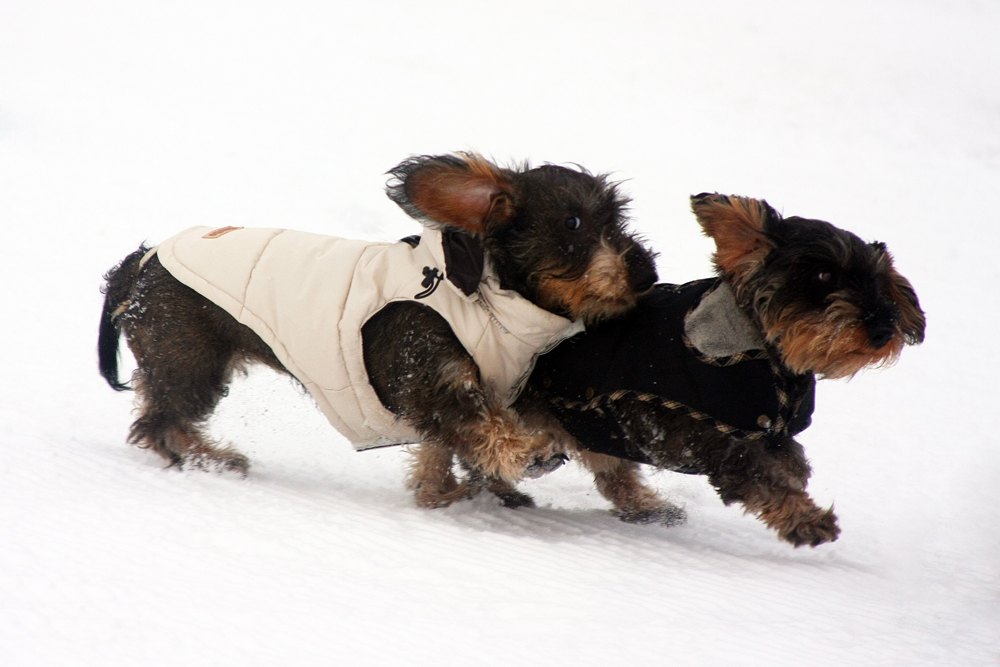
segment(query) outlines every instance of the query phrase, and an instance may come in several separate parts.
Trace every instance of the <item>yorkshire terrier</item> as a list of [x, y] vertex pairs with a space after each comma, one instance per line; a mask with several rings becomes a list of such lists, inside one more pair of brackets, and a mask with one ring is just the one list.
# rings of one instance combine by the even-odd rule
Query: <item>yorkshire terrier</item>
[[598, 324], [540, 358], [519, 407], [529, 419], [545, 421], [545, 408], [558, 418], [568, 447], [595, 476], [596, 486], [623, 521], [675, 524], [685, 520], [683, 509], [664, 500], [642, 481], [639, 463], [684, 473], [705, 475], [726, 504], [740, 503], [791, 544], [816, 546], [836, 539], [840, 531], [832, 509], [820, 509], [804, 490], [811, 471], [801, 445], [793, 438], [810, 424], [816, 378], [848, 378], [863, 369], [894, 364], [905, 345], [919, 344], [924, 339], [925, 317], [912, 286], [896, 269], [884, 243], [866, 243], [851, 233], [819, 220], [781, 216], [763, 200], [704, 193], [691, 197], [693, 211], [705, 234], [714, 240], [717, 277], [680, 285], [658, 284], [630, 314]]
[[395, 243], [369, 243], [278, 229], [194, 228], [149, 249], [143, 245], [106, 274], [98, 348], [101, 373], [115, 390], [128, 388], [118, 380], [119, 335], [123, 332], [139, 366], [133, 375], [139, 416], [130, 428], [129, 442], [156, 452], [170, 463], [247, 470], [248, 459], [231, 448], [216, 445], [203, 428], [236, 371], [255, 361], [293, 376], [309, 391], [332, 424], [359, 449], [406, 442], [419, 443], [409, 481], [420, 506], [444, 506], [464, 493], [450, 469], [457, 457], [496, 485], [545, 472], [563, 461], [558, 455], [539, 459], [541, 435], [528, 427], [510, 406], [527, 378], [534, 356], [589, 324], [627, 311], [657, 280], [652, 255], [626, 228], [627, 199], [605, 176], [558, 166], [502, 168], [474, 153], [412, 157], [391, 170], [386, 194], [408, 214], [426, 224], [425, 234]]

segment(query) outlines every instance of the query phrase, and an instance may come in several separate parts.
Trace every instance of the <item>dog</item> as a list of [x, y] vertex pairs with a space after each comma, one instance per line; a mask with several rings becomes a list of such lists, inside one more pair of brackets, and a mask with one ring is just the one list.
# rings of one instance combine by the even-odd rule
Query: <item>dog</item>
[[924, 339], [925, 317], [911, 284], [896, 269], [884, 243], [869, 243], [827, 222], [797, 217], [784, 218], [762, 200], [705, 193], [691, 197], [692, 209], [705, 234], [716, 242], [714, 261], [717, 277], [681, 285], [658, 284], [631, 313], [588, 329], [541, 358], [517, 407], [529, 421], [556, 433], [562, 428], [563, 446], [593, 472], [597, 488], [624, 522], [677, 524], [685, 520], [684, 510], [663, 499], [642, 481], [639, 463], [684, 473], [705, 475], [726, 504], [739, 503], [795, 547], [835, 541], [840, 531], [833, 509], [820, 509], [804, 490], [811, 471], [802, 447], [793, 437], [810, 424], [816, 378], [848, 378], [863, 369], [894, 364], [905, 345], [919, 344]]
[[510, 405], [525, 382], [536, 355], [590, 324], [627, 311], [657, 281], [653, 254], [625, 227], [628, 200], [606, 176], [554, 165], [502, 168], [472, 152], [408, 158], [391, 170], [386, 194], [408, 214], [427, 225], [423, 234], [394, 243], [370, 243], [278, 229], [192, 228], [150, 249], [143, 245], [106, 274], [98, 346], [100, 372], [115, 390], [129, 388], [118, 380], [118, 347], [122, 333], [139, 366], [133, 375], [138, 414], [127, 439], [164, 457], [170, 464], [231, 469], [246, 474], [249, 462], [241, 453], [210, 441], [203, 428], [234, 374], [250, 363], [261, 363], [293, 376], [308, 390], [332, 424], [359, 448], [418, 442], [408, 482], [420, 507], [444, 506], [462, 494], [449, 464], [455, 457], [497, 484], [543, 473], [559, 465], [565, 456], [536, 457], [546, 436], [528, 429]]

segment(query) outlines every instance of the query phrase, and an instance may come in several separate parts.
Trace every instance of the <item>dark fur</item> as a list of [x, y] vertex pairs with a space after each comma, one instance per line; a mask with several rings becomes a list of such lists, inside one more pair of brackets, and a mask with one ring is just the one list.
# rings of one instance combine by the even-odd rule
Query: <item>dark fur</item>
[[99, 367], [100, 372], [112, 388], [118, 391], [128, 390], [129, 386], [118, 380], [118, 352], [120, 333], [120, 326], [114, 321], [124, 312], [139, 269], [139, 263], [149, 248], [143, 244], [138, 250], [130, 254], [103, 276], [105, 283], [101, 291], [106, 295], [99, 327], [98, 347]]
[[124, 331], [138, 367], [132, 377], [141, 415], [130, 427], [129, 442], [153, 450], [175, 466], [187, 463], [200, 467], [220, 467], [246, 472], [248, 460], [230, 448], [219, 448], [206, 437], [203, 426], [218, 402], [226, 393], [233, 372], [248, 362], [259, 362], [284, 372], [284, 368], [267, 345], [249, 328], [239, 323], [221, 308], [173, 278], [154, 255], [140, 270], [139, 262], [147, 249], [140, 247], [106, 276], [106, 300], [101, 325], [99, 356], [102, 375], [114, 388], [117, 384], [117, 347], [120, 331]]
[[[829, 378], [848, 377], [864, 368], [895, 362], [904, 346], [922, 342], [926, 320], [910, 283], [896, 271], [884, 244], [867, 242], [824, 221], [782, 217], [763, 201], [712, 194], [692, 196], [692, 207], [705, 233], [716, 241], [715, 263], [718, 274], [731, 286], [740, 308], [758, 328], [777, 381], [787, 387], [810, 380], [810, 373]], [[558, 413], [569, 429], [574, 410], [600, 410], [612, 416], [622, 435], [621, 453], [669, 470], [706, 475], [726, 504], [738, 502], [794, 545], [816, 545], [836, 539], [840, 531], [834, 512], [818, 508], [804, 490], [811, 472], [801, 445], [785, 432], [757, 439], [722, 433], [712, 422], [694, 417], [692, 413], [637, 394], [626, 379], [614, 392]], [[643, 483], [637, 463], [588, 450], [608, 451], [605, 443], [578, 441], [562, 430], [567, 445], [594, 473], [597, 486], [624, 521], [675, 523], [683, 520], [683, 510], [661, 499]], [[538, 372], [517, 407], [534, 421], [554, 432], [562, 431], [543, 407], [568, 397], [552, 397], [546, 379]], [[616, 340], [628, 340], [627, 319], [597, 325]], [[559, 358], [567, 372], [586, 363], [586, 356], [570, 354]], [[580, 336], [597, 336], [594, 329]]]
[[[387, 194], [410, 215], [435, 225], [462, 230], [478, 238], [503, 283], [549, 311], [591, 322], [628, 310], [656, 278], [652, 255], [624, 229], [626, 201], [604, 177], [551, 165], [533, 169], [502, 169], [475, 154], [411, 157], [392, 170]], [[287, 373], [270, 349], [250, 330], [202, 296], [175, 280], [154, 257], [140, 268], [143, 246], [107, 274], [98, 348], [101, 373], [116, 390], [124, 387], [117, 379], [118, 337], [123, 332], [139, 366], [133, 377], [141, 414], [131, 428], [129, 441], [154, 450], [174, 465], [189, 463], [247, 470], [247, 459], [230, 449], [219, 449], [205, 437], [201, 427], [225, 392], [233, 370], [254, 361]], [[518, 416], [497, 399], [480, 377], [478, 367], [438, 313], [416, 302], [399, 302], [377, 313], [363, 328], [364, 360], [374, 389], [386, 407], [416, 428], [423, 437], [411, 478], [420, 505], [443, 506], [462, 493], [449, 468], [455, 455], [490, 480], [511, 479], [558, 464], [559, 458], [535, 462], [540, 436], [527, 431]]]
[[[517, 170], [501, 169], [479, 157], [464, 155], [410, 158], [389, 172], [395, 179], [388, 185], [388, 196], [413, 217], [433, 225], [452, 225], [478, 236], [504, 287], [518, 292], [537, 305], [558, 314], [592, 323], [634, 307], [636, 295], [648, 289], [657, 279], [651, 253], [624, 227], [629, 200], [604, 176], [553, 165], [530, 168], [527, 164]], [[594, 271], [595, 252], [603, 246], [622, 259], [628, 279], [618, 271], [582, 295], [578, 291], [603, 277]], [[444, 194], [457, 190], [482, 191], [483, 205], [443, 198]], [[569, 218], [580, 218], [580, 228], [571, 229], [565, 224]]]

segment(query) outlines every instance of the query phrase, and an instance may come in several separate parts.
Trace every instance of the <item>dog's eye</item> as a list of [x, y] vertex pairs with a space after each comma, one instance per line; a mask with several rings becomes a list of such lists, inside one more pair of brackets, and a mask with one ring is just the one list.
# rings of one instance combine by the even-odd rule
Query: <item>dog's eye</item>
[[566, 219], [565, 222], [566, 227], [571, 230], [577, 230], [581, 227], [582, 223], [579, 217], [574, 216]]
[[816, 275], [817, 281], [823, 284], [829, 284], [832, 280], [832, 273], [828, 271], [822, 271]]

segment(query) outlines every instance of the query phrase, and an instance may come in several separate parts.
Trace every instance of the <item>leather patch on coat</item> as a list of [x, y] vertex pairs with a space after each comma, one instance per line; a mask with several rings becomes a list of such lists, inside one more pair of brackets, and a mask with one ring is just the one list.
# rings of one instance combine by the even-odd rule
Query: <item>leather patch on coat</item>
[[220, 237], [233, 231], [244, 229], [242, 226], [225, 226], [214, 230], [205, 234], [202, 238], [207, 239], [215, 239]]

